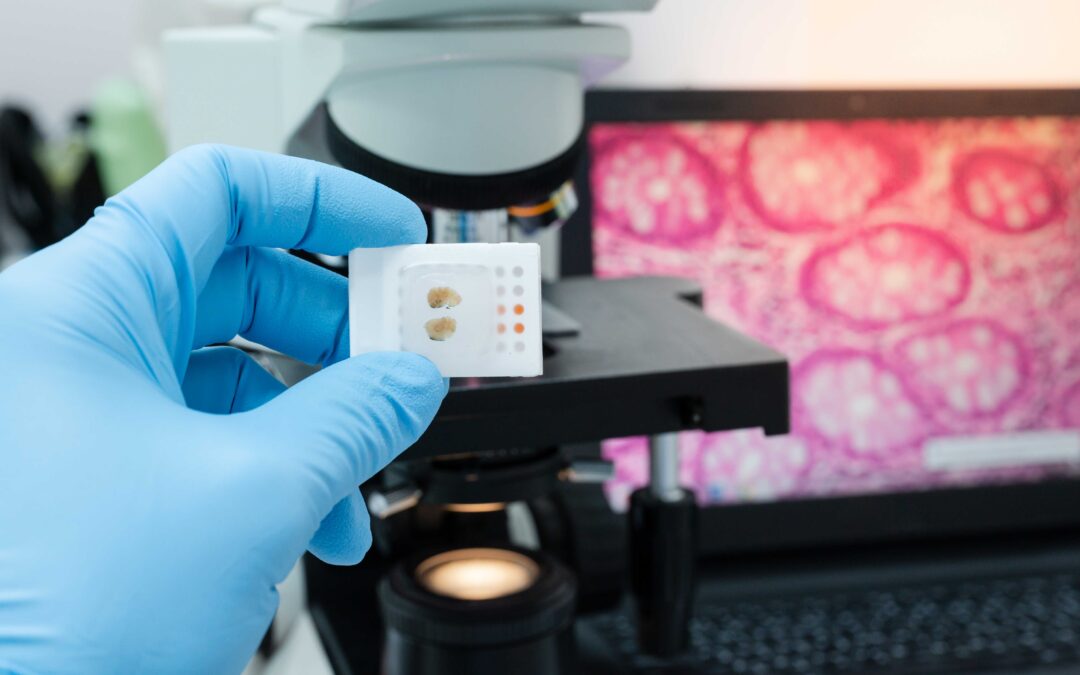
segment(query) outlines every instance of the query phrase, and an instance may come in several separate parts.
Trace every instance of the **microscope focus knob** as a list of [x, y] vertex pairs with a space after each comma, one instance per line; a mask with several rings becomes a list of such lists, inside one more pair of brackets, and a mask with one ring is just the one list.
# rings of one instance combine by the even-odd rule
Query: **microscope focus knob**
[[692, 613], [696, 559], [696, 535], [697, 507], [693, 494], [684, 489], [662, 496], [647, 488], [635, 491], [631, 497], [630, 514], [631, 586], [635, 603], [639, 646], [642, 652], [658, 656], [673, 656], [684, 650], [688, 643], [688, 625]]

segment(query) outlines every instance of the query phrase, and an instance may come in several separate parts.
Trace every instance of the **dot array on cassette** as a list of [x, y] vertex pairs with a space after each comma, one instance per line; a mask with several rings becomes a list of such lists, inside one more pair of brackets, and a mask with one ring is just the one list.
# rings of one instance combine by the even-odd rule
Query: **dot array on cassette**
[[[524, 294], [524, 287], [519, 283], [524, 274], [524, 268], [516, 266], [509, 272], [515, 280], [511, 286], [507, 286], [504, 282], [507, 276], [506, 268], [498, 267], [494, 270], [497, 278], [496, 294], [498, 298], [498, 303], [496, 307], [497, 319], [496, 332], [500, 338], [496, 345], [496, 351], [501, 353], [507, 351], [509, 344], [501, 338], [509, 333], [524, 335], [526, 327], [522, 319], [525, 309], [523, 304], [516, 302], [512, 305], [507, 305], [505, 299], [509, 291], [513, 298], [521, 298]], [[512, 343], [513, 350], [520, 353], [525, 351], [526, 345], [521, 339]], [[516, 320], [507, 319], [508, 315], [512, 315]]]

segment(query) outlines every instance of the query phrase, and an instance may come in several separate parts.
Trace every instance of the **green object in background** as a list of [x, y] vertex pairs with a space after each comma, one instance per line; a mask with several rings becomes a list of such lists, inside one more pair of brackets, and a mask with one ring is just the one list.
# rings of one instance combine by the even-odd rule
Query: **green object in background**
[[153, 109], [143, 90], [134, 83], [125, 79], [113, 79], [101, 86], [91, 105], [91, 123], [88, 140], [90, 148], [96, 157], [104, 193], [108, 196], [116, 194], [143, 176], [165, 159], [167, 153], [164, 139], [156, 121]]

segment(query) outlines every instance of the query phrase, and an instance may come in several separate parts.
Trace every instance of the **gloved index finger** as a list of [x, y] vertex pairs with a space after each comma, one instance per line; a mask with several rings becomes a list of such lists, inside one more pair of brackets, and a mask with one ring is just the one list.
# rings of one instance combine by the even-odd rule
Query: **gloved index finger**
[[225, 146], [201, 145], [182, 150], [114, 199], [142, 215], [142, 219], [165, 242], [176, 242], [184, 260], [174, 260], [174, 265], [189, 264], [199, 291], [226, 245], [289, 248], [334, 255], [344, 254], [355, 247], [375, 247], [424, 242], [426, 227], [418, 207], [399, 193], [350, 171], [309, 160]]
[[357, 247], [373, 247], [420, 243], [426, 239], [426, 229], [422, 214], [415, 204], [400, 194], [376, 182], [341, 168], [306, 160], [227, 148], [218, 148], [227, 167], [236, 211], [235, 228], [228, 243], [239, 246], [267, 246], [297, 249], [340, 256]]
[[[135, 336], [134, 345], [120, 339], [120, 349], [133, 350], [130, 361], [147, 366], [155, 379], [177, 390], [184, 374], [195, 331], [198, 298], [211, 275], [211, 271], [228, 246], [292, 248], [327, 254], [343, 254], [356, 247], [375, 247], [424, 242], [426, 227], [421, 212], [410, 200], [388, 188], [347, 170], [313, 161], [236, 148], [206, 145], [190, 147], [176, 154], [100, 208], [93, 219], [54, 255], [55, 263], [70, 270], [74, 264], [87, 272], [80, 282], [117, 305], [102, 314], [108, 322], [125, 321], [122, 331], [107, 329], [102, 334]], [[160, 329], [169, 360], [144, 352], [158, 343], [142, 331], [154, 324]]]

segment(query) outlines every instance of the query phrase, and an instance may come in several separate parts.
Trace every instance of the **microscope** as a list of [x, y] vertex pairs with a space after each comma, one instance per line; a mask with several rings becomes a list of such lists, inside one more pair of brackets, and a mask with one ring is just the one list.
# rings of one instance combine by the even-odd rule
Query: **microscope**
[[[311, 560], [306, 567], [310, 600], [321, 637], [337, 672], [382, 672], [388, 675], [594, 672], [574, 624], [589, 612], [622, 611], [628, 585], [641, 653], [670, 658], [685, 648], [693, 603], [696, 507], [692, 495], [678, 485], [678, 431], [761, 427], [771, 435], [788, 429], [788, 368], [783, 356], [711, 320], [701, 310], [701, 290], [689, 280], [558, 278], [558, 228], [577, 208], [574, 183], [586, 145], [583, 91], [628, 58], [631, 44], [624, 28], [581, 21], [584, 13], [651, 9], [656, 0], [285, 0], [280, 7], [261, 9], [246, 26], [175, 31], [166, 35], [169, 141], [173, 150], [197, 142], [220, 142], [329, 161], [371, 177], [414, 199], [425, 211], [434, 243], [539, 239], [544, 251], [544, 375], [525, 379], [457, 379], [428, 433], [362, 489], [371, 513], [375, 546], [358, 568], [333, 568]], [[599, 440], [632, 435], [649, 435], [651, 482], [633, 495], [628, 515], [612, 512], [601, 487], [612, 467], [600, 457]], [[341, 262], [323, 258], [316, 261], [337, 268]], [[303, 376], [299, 365], [285, 379]]]

